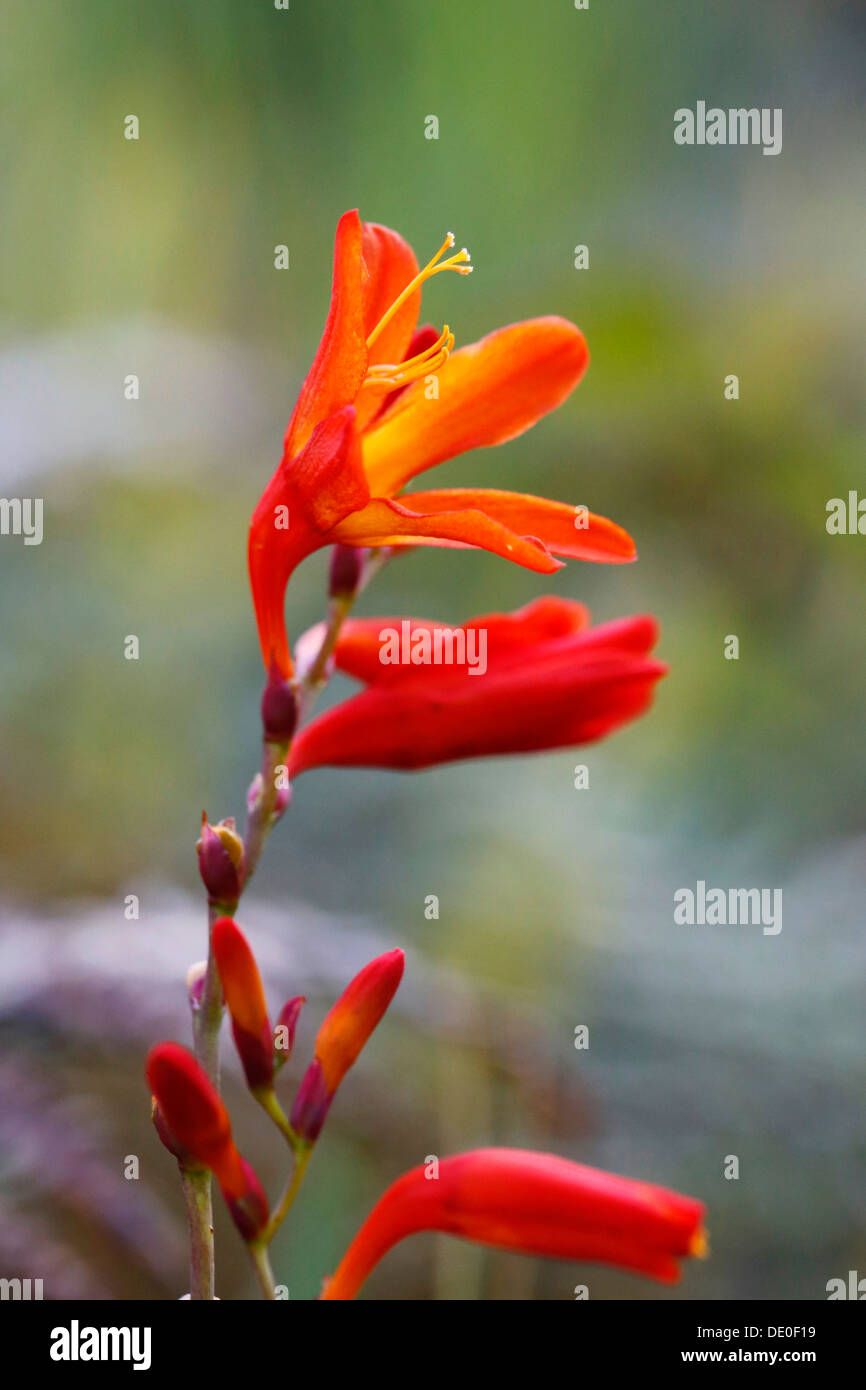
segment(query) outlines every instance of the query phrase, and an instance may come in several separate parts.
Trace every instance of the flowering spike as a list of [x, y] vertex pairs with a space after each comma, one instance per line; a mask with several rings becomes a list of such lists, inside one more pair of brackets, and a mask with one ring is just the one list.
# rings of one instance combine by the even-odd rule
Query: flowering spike
[[273, 1077], [273, 1041], [260, 974], [252, 951], [244, 935], [231, 917], [222, 917], [215, 922], [212, 933], [213, 948], [227, 1006], [231, 1017], [233, 1036], [249, 1087], [254, 1091], [270, 1088]]
[[185, 1048], [175, 1042], [163, 1042], [153, 1047], [148, 1055], [145, 1072], [155, 1100], [154, 1121], [163, 1141], [162, 1124], [171, 1142], [166, 1144], [186, 1167], [190, 1160], [199, 1167], [210, 1169], [217, 1179], [234, 1220], [246, 1241], [258, 1237], [267, 1225], [267, 1203], [257, 1177], [248, 1163], [239, 1154], [234, 1144], [229, 1116], [224, 1103], [195, 1057]]
[[226, 818], [214, 826], [208, 823], [206, 813], [202, 812], [202, 834], [196, 844], [200, 873], [208, 894], [208, 900], [211, 905], [233, 910], [239, 898], [244, 878], [244, 854], [243, 843], [236, 831], [234, 818]]
[[702, 1203], [661, 1187], [613, 1175], [548, 1154], [496, 1148], [465, 1153], [410, 1170], [388, 1189], [363, 1224], [321, 1297], [327, 1300], [352, 1300], [373, 1267], [396, 1242], [418, 1231], [444, 1231], [478, 1243], [539, 1256], [600, 1262], [639, 1272], [666, 1283], [679, 1279], [678, 1259], [707, 1253], [702, 1225], [704, 1210]]
[[291, 1126], [301, 1138], [311, 1143], [317, 1138], [337, 1089], [343, 1077], [355, 1061], [384, 1014], [401, 980], [404, 967], [404, 952], [396, 949], [377, 958], [362, 969], [336, 1002], [321, 1025], [316, 1039], [314, 1059], [301, 1083], [291, 1115]]

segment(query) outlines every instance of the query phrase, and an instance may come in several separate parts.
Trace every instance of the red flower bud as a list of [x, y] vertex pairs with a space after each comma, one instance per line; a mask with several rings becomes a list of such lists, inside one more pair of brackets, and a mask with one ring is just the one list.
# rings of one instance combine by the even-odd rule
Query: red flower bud
[[291, 680], [284, 679], [276, 663], [272, 660], [260, 705], [265, 740], [280, 743], [289, 743], [294, 734], [298, 718], [298, 709], [295, 688]]
[[167, 1146], [188, 1167], [190, 1158], [197, 1165], [214, 1173], [234, 1220], [246, 1241], [255, 1238], [263, 1231], [268, 1219], [267, 1202], [258, 1179], [249, 1164], [241, 1158], [233, 1142], [230, 1119], [224, 1103], [195, 1057], [185, 1048], [175, 1042], [163, 1042], [152, 1048], [147, 1058], [146, 1075], [161, 1118], [171, 1141]]
[[702, 1227], [704, 1208], [700, 1202], [660, 1187], [613, 1175], [549, 1154], [496, 1148], [468, 1152], [406, 1173], [388, 1189], [365, 1221], [322, 1295], [325, 1300], [351, 1300], [375, 1265], [394, 1244], [414, 1232], [436, 1230], [477, 1242], [539, 1256], [600, 1262], [646, 1274], [665, 1283], [679, 1279], [678, 1258], [706, 1254], [706, 1239]]
[[243, 843], [236, 831], [234, 818], [227, 818], [212, 827], [203, 812], [201, 836], [196, 845], [201, 876], [207, 890], [209, 904], [233, 908], [240, 896], [244, 875], [244, 856]]
[[256, 962], [247, 940], [231, 917], [222, 917], [215, 922], [212, 932], [212, 943], [225, 999], [231, 1019], [234, 1039], [250, 1090], [271, 1087], [274, 1067], [274, 1047], [262, 983]]
[[291, 1124], [300, 1137], [312, 1142], [319, 1134], [329, 1107], [342, 1078], [353, 1064], [384, 1014], [401, 980], [404, 967], [404, 953], [398, 948], [377, 958], [359, 972], [326, 1016], [317, 1035], [314, 1060], [303, 1079], [291, 1114]]

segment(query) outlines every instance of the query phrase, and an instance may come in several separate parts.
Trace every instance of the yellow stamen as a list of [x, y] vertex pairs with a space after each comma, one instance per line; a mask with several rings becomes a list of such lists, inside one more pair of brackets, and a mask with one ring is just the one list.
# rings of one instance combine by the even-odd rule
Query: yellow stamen
[[463, 248], [443, 262], [440, 257], [455, 244], [454, 234], [449, 232], [438, 252], [404, 289], [391, 305], [367, 338], [367, 348], [369, 349], [403, 304], [423, 282], [444, 270], [453, 270], [463, 275], [471, 273], [470, 254], [467, 249]]
[[376, 387], [389, 391], [408, 384], [421, 376], [434, 372], [447, 361], [454, 344], [454, 336], [446, 324], [439, 339], [421, 352], [399, 364], [380, 363], [370, 367], [365, 378], [364, 385], [368, 387]]
[[706, 1259], [709, 1255], [709, 1245], [708, 1234], [704, 1228], [699, 1228], [690, 1239], [688, 1253], [692, 1256], [701, 1259]]

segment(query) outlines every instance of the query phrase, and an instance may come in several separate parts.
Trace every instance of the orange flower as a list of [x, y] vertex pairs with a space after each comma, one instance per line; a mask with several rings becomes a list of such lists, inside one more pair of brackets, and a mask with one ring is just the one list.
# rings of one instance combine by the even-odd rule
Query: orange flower
[[146, 1075], [159, 1111], [158, 1130], [163, 1141], [187, 1167], [190, 1159], [214, 1173], [235, 1223], [244, 1238], [249, 1241], [260, 1235], [268, 1222], [268, 1203], [253, 1168], [238, 1152], [234, 1144], [230, 1119], [224, 1103], [195, 1057], [185, 1048], [175, 1042], [163, 1042], [153, 1047], [147, 1057]]
[[396, 948], [375, 959], [358, 973], [328, 1013], [317, 1034], [314, 1058], [301, 1083], [291, 1115], [291, 1126], [302, 1139], [312, 1142], [317, 1138], [339, 1084], [356, 1059], [383, 1016], [400, 983], [404, 967], [404, 952]]
[[446, 325], [440, 335], [426, 328], [414, 333], [424, 281], [447, 269], [466, 275], [471, 268], [466, 250], [451, 254], [452, 235], [421, 271], [409, 245], [393, 230], [361, 221], [356, 210], [343, 215], [337, 227], [331, 304], [323, 337], [287, 430], [282, 461], [259, 502], [251, 522], [248, 554], [252, 591], [264, 661], [286, 677], [292, 670], [283, 612], [285, 589], [295, 565], [316, 549], [334, 543], [362, 546], [428, 545], [484, 548], [535, 571], [552, 572], [561, 566], [555, 555], [616, 563], [636, 558], [631, 537], [610, 521], [543, 498], [488, 489], [456, 489], [411, 493], [405, 501], [394, 500], [406, 483], [423, 470], [472, 448], [502, 443], [522, 433], [565, 399], [585, 371], [589, 356], [582, 333], [568, 321], [552, 316], [510, 325], [452, 354], [453, 336]]
[[[597, 740], [647, 710], [656, 683], [668, 668], [648, 654], [659, 634], [654, 618], [641, 615], [590, 628], [588, 611], [578, 602], [547, 596], [512, 614], [486, 614], [454, 629], [427, 621], [377, 617], [345, 622], [335, 654], [337, 668], [366, 682], [366, 689], [318, 716], [296, 736], [288, 760], [292, 776], [321, 765], [417, 769], [459, 759], [568, 747]], [[438, 645], [440, 656], [451, 659], [432, 665]]]
[[351, 1300], [376, 1264], [398, 1241], [418, 1231], [441, 1231], [483, 1244], [540, 1256], [605, 1263], [671, 1283], [679, 1278], [678, 1258], [706, 1253], [706, 1240], [702, 1227], [704, 1208], [700, 1202], [660, 1187], [586, 1167], [557, 1156], [527, 1151], [494, 1148], [470, 1152], [438, 1161], [438, 1176], [432, 1164], [409, 1171], [388, 1189], [363, 1224], [321, 1297], [326, 1300]]
[[274, 1041], [268, 1016], [262, 982], [252, 950], [237, 924], [229, 917], [222, 917], [214, 923], [212, 935], [213, 947], [222, 986], [232, 1023], [233, 1036], [249, 1087], [253, 1091], [271, 1087], [274, 1070]]

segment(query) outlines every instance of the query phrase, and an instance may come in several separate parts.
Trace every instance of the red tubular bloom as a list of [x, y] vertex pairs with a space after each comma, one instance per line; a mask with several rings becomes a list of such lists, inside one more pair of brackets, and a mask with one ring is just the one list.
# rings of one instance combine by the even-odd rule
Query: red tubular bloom
[[[287, 430], [283, 456], [252, 517], [247, 555], [263, 660], [287, 677], [292, 669], [282, 610], [286, 586], [295, 566], [315, 549], [335, 543], [356, 547], [422, 545], [483, 548], [541, 573], [560, 568], [556, 555], [617, 563], [635, 559], [635, 546], [625, 531], [606, 519], [586, 513], [575, 527], [575, 508], [541, 498], [486, 489], [417, 492], [395, 501], [407, 481], [422, 471], [467, 450], [511, 440], [562, 403], [581, 378], [589, 360], [585, 340], [576, 326], [554, 315], [511, 325], [453, 353], [451, 330], [415, 330], [423, 281], [445, 270], [468, 273], [468, 253], [461, 251], [443, 258], [454, 242], [451, 236], [423, 271], [406, 241], [389, 228], [361, 222], [356, 210], [341, 217], [336, 235], [332, 297], [324, 334]], [[438, 394], [431, 395], [430, 377], [435, 376]]]
[[232, 1022], [233, 1036], [249, 1087], [253, 1090], [270, 1087], [273, 1078], [274, 1042], [268, 1015], [262, 982], [253, 953], [245, 937], [233, 919], [224, 916], [214, 923], [212, 934], [213, 948], [226, 1002]]
[[552, 1155], [493, 1147], [440, 1160], [437, 1177], [427, 1177], [423, 1165], [409, 1171], [388, 1189], [363, 1224], [321, 1298], [342, 1301], [353, 1298], [374, 1266], [399, 1240], [419, 1231], [441, 1231], [480, 1243], [539, 1256], [606, 1263], [669, 1283], [679, 1280], [678, 1258], [706, 1253], [706, 1239], [701, 1226], [705, 1209], [700, 1202], [655, 1185], [616, 1176]]
[[355, 1061], [384, 1014], [399, 985], [404, 970], [404, 952], [396, 949], [377, 958], [362, 969], [336, 1002], [321, 1025], [316, 1039], [314, 1059], [303, 1079], [292, 1111], [291, 1124], [301, 1138], [313, 1143], [318, 1136], [335, 1093], [343, 1077]]
[[233, 1142], [230, 1119], [224, 1103], [195, 1057], [185, 1048], [173, 1042], [163, 1042], [153, 1047], [148, 1055], [146, 1066], [147, 1079], [157, 1104], [162, 1125], [168, 1133], [162, 1139], [175, 1154], [189, 1155], [198, 1164], [214, 1173], [236, 1225], [245, 1239], [250, 1240], [261, 1234], [268, 1221], [268, 1203], [260, 1183], [253, 1169], [239, 1154]]
[[[579, 602], [547, 597], [511, 614], [491, 614], [453, 629], [429, 622], [389, 618], [363, 619], [345, 623], [335, 654], [338, 668], [368, 683], [365, 690], [317, 717], [298, 734], [290, 752], [289, 770], [293, 776], [319, 765], [374, 766], [409, 770], [460, 759], [574, 746], [599, 739], [647, 710], [656, 682], [668, 668], [648, 655], [658, 636], [656, 620], [648, 616], [631, 617], [590, 629], [588, 612]], [[410, 658], [413, 645], [428, 639], [428, 656], [437, 640], [443, 653], [458, 651], [461, 644], [477, 657], [483, 635], [485, 643], [485, 669], [472, 673], [468, 664], [382, 664], [384, 634], [392, 632], [404, 659]]]

